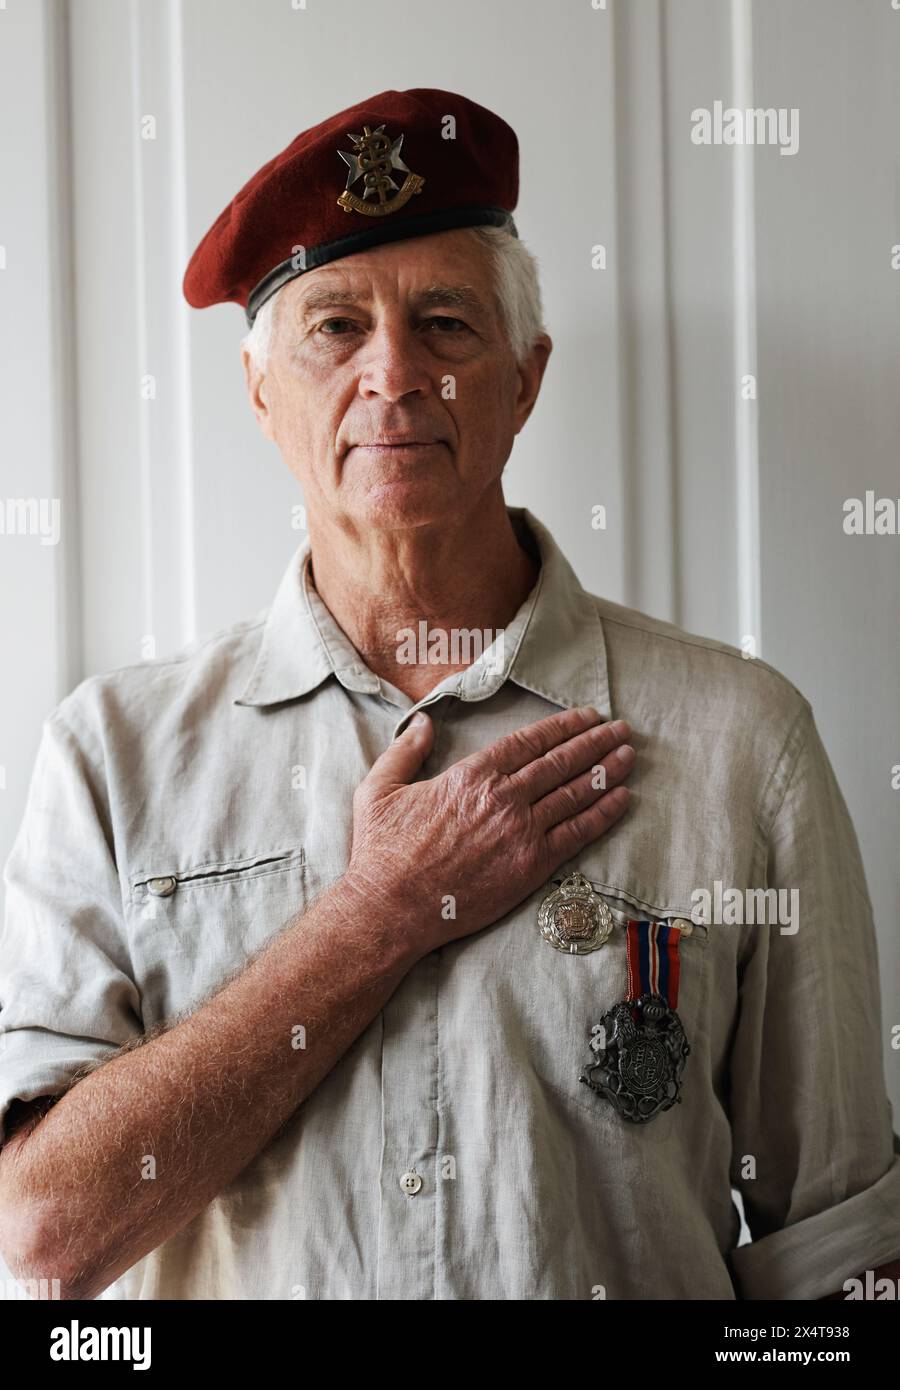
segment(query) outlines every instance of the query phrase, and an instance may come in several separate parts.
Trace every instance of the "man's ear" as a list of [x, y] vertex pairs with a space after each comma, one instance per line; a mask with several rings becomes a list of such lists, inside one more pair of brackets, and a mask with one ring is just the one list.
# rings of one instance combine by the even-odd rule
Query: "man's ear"
[[241, 347], [241, 353], [246, 389], [258, 426], [265, 437], [274, 442], [274, 433], [267, 393], [267, 380], [266, 373], [260, 370], [246, 347]]
[[516, 400], [514, 434], [519, 433], [529, 417], [538, 396], [542, 380], [553, 345], [549, 335], [541, 334], [535, 341], [530, 352], [523, 362], [518, 366], [519, 392]]

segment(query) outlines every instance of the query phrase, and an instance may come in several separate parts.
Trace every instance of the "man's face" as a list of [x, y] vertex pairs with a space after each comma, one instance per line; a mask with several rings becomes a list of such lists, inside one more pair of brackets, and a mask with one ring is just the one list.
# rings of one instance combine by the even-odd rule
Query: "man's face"
[[261, 429], [275, 442], [303, 489], [307, 507], [353, 532], [362, 528], [406, 529], [466, 514], [501, 474], [512, 447], [534, 404], [551, 345], [543, 336], [523, 365], [517, 365], [504, 335], [485, 248], [459, 230], [378, 247], [301, 275], [282, 290], [266, 370], [260, 374], [244, 355], [248, 389]]

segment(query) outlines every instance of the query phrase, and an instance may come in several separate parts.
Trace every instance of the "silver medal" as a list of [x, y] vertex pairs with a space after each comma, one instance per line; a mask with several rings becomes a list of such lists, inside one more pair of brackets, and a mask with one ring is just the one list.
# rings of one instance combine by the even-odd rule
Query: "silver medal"
[[680, 1090], [685, 1061], [691, 1050], [677, 1012], [659, 994], [644, 994], [639, 999], [620, 1002], [600, 1020], [590, 1044], [592, 1058], [579, 1080], [610, 1102], [623, 1119], [637, 1123], [646, 1122], [681, 1101]]
[[546, 897], [539, 910], [538, 923], [542, 937], [557, 950], [572, 954], [585, 954], [601, 948], [610, 936], [614, 923], [610, 910], [600, 897], [595, 894], [590, 883], [581, 873], [576, 871], [565, 879], [560, 887]]

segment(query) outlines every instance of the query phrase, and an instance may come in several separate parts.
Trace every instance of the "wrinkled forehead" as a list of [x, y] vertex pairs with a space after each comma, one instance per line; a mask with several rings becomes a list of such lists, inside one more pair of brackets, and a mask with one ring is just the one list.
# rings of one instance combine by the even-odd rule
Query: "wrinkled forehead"
[[345, 257], [297, 277], [283, 288], [280, 298], [292, 320], [301, 321], [314, 312], [351, 305], [372, 306], [381, 301], [402, 301], [420, 309], [443, 307], [473, 314], [490, 314], [496, 308], [491, 263], [487, 249], [463, 229], [392, 243]]

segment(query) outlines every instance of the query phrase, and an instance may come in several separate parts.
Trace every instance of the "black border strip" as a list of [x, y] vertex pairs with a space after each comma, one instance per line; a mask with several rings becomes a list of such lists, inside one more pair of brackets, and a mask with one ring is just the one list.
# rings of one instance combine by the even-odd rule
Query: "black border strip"
[[305, 272], [345, 256], [382, 244], [464, 227], [486, 225], [505, 227], [517, 238], [518, 234], [512, 214], [502, 208], [486, 205], [441, 210], [423, 214], [393, 224], [387, 223], [353, 232], [347, 236], [306, 249], [302, 256], [302, 266], [294, 263], [301, 258], [299, 254], [280, 263], [264, 276], [250, 292], [245, 315], [250, 328], [263, 304], [287, 282]]

